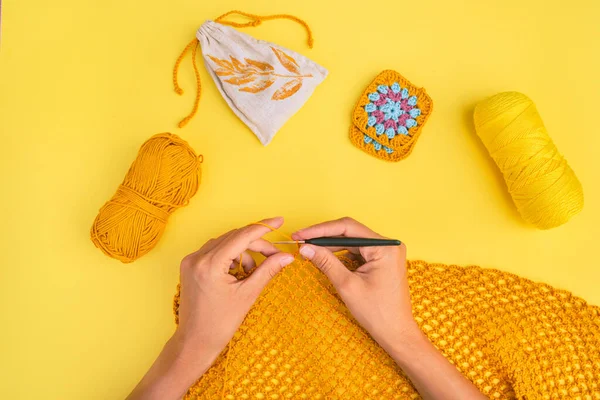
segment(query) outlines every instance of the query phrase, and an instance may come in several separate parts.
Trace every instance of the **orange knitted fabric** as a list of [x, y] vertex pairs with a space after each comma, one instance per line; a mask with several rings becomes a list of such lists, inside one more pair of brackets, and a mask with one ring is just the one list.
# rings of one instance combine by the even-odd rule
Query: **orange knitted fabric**
[[[504, 272], [472, 266], [466, 267], [409, 261], [407, 267], [415, 320], [428, 337], [453, 364], [487, 396], [497, 399], [523, 398], [532, 399], [600, 399], [600, 309], [566, 292]], [[297, 260], [272, 280], [254, 305], [227, 348], [203, 377], [189, 389], [185, 399], [418, 399], [417, 392], [393, 361], [355, 321], [325, 276], [308, 262]], [[179, 291], [174, 299], [174, 313], [178, 315]]]
[[355, 146], [368, 153], [378, 158], [389, 161], [399, 161], [405, 158], [411, 153], [423, 127], [432, 111], [433, 105], [432, 101], [423, 88], [417, 88], [399, 73], [391, 70], [385, 70], [376, 77], [361, 95], [352, 115], [352, 124], [350, 130], [350, 139]]

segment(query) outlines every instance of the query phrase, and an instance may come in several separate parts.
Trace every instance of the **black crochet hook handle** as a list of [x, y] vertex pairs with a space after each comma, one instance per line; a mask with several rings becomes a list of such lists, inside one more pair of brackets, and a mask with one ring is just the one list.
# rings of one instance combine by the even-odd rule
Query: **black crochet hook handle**
[[348, 237], [320, 237], [305, 240], [304, 243], [326, 247], [362, 247], [385, 246], [397, 246], [401, 245], [401, 241], [393, 239], [358, 238]]

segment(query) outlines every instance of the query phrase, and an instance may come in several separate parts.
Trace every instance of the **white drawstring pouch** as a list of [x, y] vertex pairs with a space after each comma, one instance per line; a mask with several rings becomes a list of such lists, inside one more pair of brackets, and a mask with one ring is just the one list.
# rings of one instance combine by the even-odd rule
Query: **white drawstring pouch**
[[254, 19], [249, 23], [243, 24], [222, 21], [230, 12], [218, 18], [219, 22], [207, 21], [197, 30], [196, 37], [186, 48], [178, 60], [174, 72], [174, 81], [176, 92], [183, 93], [177, 82], [177, 70], [182, 58], [191, 48], [198, 87], [196, 102], [190, 115], [180, 121], [180, 127], [184, 126], [194, 115], [198, 107], [200, 96], [200, 80], [198, 68], [195, 62], [198, 44], [201, 48], [206, 67], [222, 96], [233, 111], [254, 133], [263, 145], [269, 144], [277, 132], [305, 103], [319, 84], [324, 80], [328, 73], [326, 69], [300, 54], [272, 43], [256, 39], [223, 24], [232, 25], [238, 27], [255, 26], [268, 19], [287, 18], [301, 23], [306, 27], [309, 35], [309, 46], [313, 47], [311, 33], [304, 21], [292, 16], [284, 15], [261, 17], [245, 13], [235, 12]]

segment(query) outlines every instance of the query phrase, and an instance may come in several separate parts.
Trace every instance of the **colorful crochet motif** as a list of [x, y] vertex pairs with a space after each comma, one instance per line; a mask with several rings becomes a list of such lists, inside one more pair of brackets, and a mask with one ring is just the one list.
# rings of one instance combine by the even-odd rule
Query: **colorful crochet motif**
[[379, 151], [383, 149], [384, 151], [390, 154], [394, 152], [394, 150], [386, 146], [384, 146], [369, 136], [365, 134], [364, 137], [364, 143], [368, 145], [371, 144], [376, 151]]
[[353, 113], [353, 123], [350, 134], [352, 142], [358, 147], [379, 158], [390, 161], [398, 161], [408, 156], [415, 144], [421, 129], [432, 110], [432, 101], [423, 88], [416, 87], [398, 73], [389, 69], [379, 74], [363, 93]]
[[409, 92], [408, 88], [402, 88], [398, 82], [394, 82], [391, 86], [379, 85], [376, 92], [371, 93], [367, 96], [370, 101], [364, 108], [368, 116], [367, 127], [374, 127], [378, 136], [385, 133], [388, 139], [392, 139], [398, 134], [409, 135], [409, 129], [417, 126], [416, 118], [421, 115], [421, 111], [417, 106], [418, 100], [416, 96], [409, 96]]
[[[487, 397], [493, 399], [600, 399], [600, 309], [565, 291], [498, 270], [408, 261], [407, 272], [414, 318], [429, 339], [449, 361]], [[397, 365], [354, 319], [326, 277], [308, 261], [298, 259], [274, 277], [255, 303], [227, 347], [209, 370], [188, 391], [184, 398], [188, 400], [256, 400], [308, 399], [313, 400], [386, 400], [419, 399], [418, 393]], [[352, 270], [360, 264], [342, 257], [342, 261]], [[178, 292], [174, 302], [174, 312], [178, 312], [180, 296]], [[232, 273], [243, 274], [242, 267]]]

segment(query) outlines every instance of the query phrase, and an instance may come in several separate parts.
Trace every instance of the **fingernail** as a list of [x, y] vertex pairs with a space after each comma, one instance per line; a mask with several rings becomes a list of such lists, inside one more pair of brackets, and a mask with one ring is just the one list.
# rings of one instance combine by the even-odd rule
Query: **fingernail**
[[312, 259], [315, 254], [315, 252], [311, 247], [305, 246], [300, 249], [300, 254], [304, 256], [304, 257], [308, 259]]
[[284, 267], [290, 264], [294, 261], [294, 257], [290, 255], [284, 257], [280, 260], [280, 264], [283, 268]]

